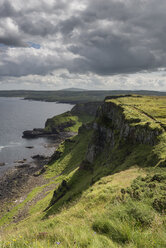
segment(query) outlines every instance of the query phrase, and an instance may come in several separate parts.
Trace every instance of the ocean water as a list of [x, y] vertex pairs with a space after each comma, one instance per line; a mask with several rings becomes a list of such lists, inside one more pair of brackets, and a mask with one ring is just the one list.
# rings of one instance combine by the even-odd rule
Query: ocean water
[[[0, 175], [7, 169], [15, 165], [15, 161], [26, 159], [28, 162], [32, 160], [31, 156], [38, 154], [51, 155], [55, 149], [52, 144], [55, 142], [51, 139], [46, 138], [28, 139], [23, 139], [22, 136], [23, 131], [28, 130], [35, 128], [43, 128], [45, 123], [46, 119], [70, 110], [74, 106], [69, 104], [53, 103], [46, 102], [34, 101], [23, 100], [19, 98], [10, 98], [0, 97], [0, 163], [5, 163], [5, 166], [0, 166]], [[33, 146], [33, 149], [28, 149], [27, 146]]]

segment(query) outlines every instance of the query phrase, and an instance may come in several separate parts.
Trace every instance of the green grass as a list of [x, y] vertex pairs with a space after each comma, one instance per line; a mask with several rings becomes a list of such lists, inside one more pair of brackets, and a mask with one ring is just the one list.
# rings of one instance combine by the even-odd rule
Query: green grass
[[166, 107], [166, 97], [144, 96], [134, 96], [134, 95], [130, 97], [123, 97], [115, 99], [109, 99], [105, 101], [108, 102], [112, 102], [119, 106], [123, 109], [123, 115], [124, 113], [126, 119], [130, 121], [132, 120], [132, 124], [135, 125], [145, 125], [148, 123], [151, 128], [162, 128], [162, 124], [165, 128], [166, 126], [166, 115], [165, 111]]
[[63, 131], [78, 132], [79, 127], [84, 123], [86, 123], [91, 121], [95, 118], [93, 116], [87, 115], [72, 115], [71, 112], [67, 112], [60, 115], [54, 117], [47, 120], [45, 128], [46, 131], [51, 131], [54, 129], [58, 130], [57, 131], [61, 130], [62, 127]]
[[[132, 144], [125, 140], [119, 140], [119, 132], [115, 131], [115, 144], [113, 148], [104, 140], [105, 144], [97, 155], [92, 164], [88, 163], [85, 159], [89, 145], [96, 142], [96, 131], [90, 129], [82, 128], [78, 135], [69, 140], [64, 142], [59, 146], [58, 151], [62, 153], [59, 158], [50, 164], [45, 166], [46, 170], [44, 176], [50, 179], [50, 183], [54, 183], [56, 187], [29, 209], [29, 214], [26, 219], [16, 224], [12, 222], [12, 217], [15, 213], [15, 208], [11, 212], [11, 218], [2, 218], [2, 224], [7, 221], [9, 225], [0, 233], [0, 248], [46, 248], [44, 247], [52, 248], [58, 247], [69, 248], [112, 248], [161, 248], [166, 247], [166, 211], [166, 168], [165, 164], [166, 152], [166, 133], [162, 126], [160, 127], [162, 131], [159, 135], [157, 143], [152, 146], [143, 144]], [[122, 101], [115, 103], [123, 107], [126, 118], [131, 118], [133, 123], [139, 111], [132, 115], [132, 112], [128, 112], [129, 105], [138, 105], [141, 110], [146, 111], [155, 118], [158, 118], [156, 112], [150, 108], [152, 102], [152, 98], [136, 97], [125, 98], [108, 101]], [[32, 199], [41, 189], [36, 188], [31, 193], [20, 208], [25, 206], [26, 202]], [[140, 123], [149, 122], [149, 118], [141, 112]], [[156, 108], [158, 110], [160, 105], [164, 106], [163, 98]], [[110, 124], [103, 122], [105, 128], [111, 128]], [[122, 104], [129, 104], [125, 110]], [[47, 186], [43, 184], [42, 189]], [[143, 99], [141, 108], [141, 99]], [[138, 98], [138, 102], [134, 99]], [[150, 128], [154, 128], [153, 124]]]
[[78, 168], [79, 165], [84, 158], [85, 156], [89, 141], [91, 139], [92, 131], [93, 130], [88, 130], [90, 131], [85, 131], [76, 136], [74, 136], [71, 140], [72, 142], [65, 141], [59, 146], [58, 151], [62, 152], [62, 156], [56, 161], [52, 163], [53, 164], [47, 166], [47, 170], [45, 174], [46, 177], [49, 178], [60, 175], [65, 176], [66, 176], [71, 172]]
[[95, 220], [93, 223], [93, 228], [96, 232], [106, 236], [117, 243], [121, 244], [121, 246], [128, 247], [137, 247], [165, 247], [166, 243], [165, 232], [165, 214], [166, 208], [164, 200], [163, 200], [165, 192], [164, 193], [164, 188], [166, 184], [166, 174], [165, 170], [160, 169], [155, 175], [147, 171], [149, 176], [143, 177], [139, 177], [133, 181], [130, 187], [121, 189], [121, 194], [112, 201], [105, 210], [100, 216], [97, 215]]
[[[84, 192], [79, 200], [63, 208], [63, 210], [55, 215], [51, 215], [48, 219], [41, 220], [35, 215], [25, 222], [18, 224], [16, 230], [11, 231], [10, 235], [5, 236], [5, 240], [1, 242], [2, 247], [31, 247], [36, 248], [43, 247], [94, 247], [148, 247], [152, 248], [161, 247], [165, 247], [166, 243], [165, 234], [165, 216], [157, 209], [153, 206], [154, 198], [151, 197], [151, 193], [161, 195], [165, 192], [159, 188], [165, 185], [164, 179], [159, 182], [154, 180], [156, 187], [151, 187], [151, 182], [156, 174], [165, 178], [165, 171], [160, 169], [152, 172], [149, 170], [141, 170], [135, 167], [116, 174], [104, 177]], [[136, 189], [143, 196], [138, 198], [138, 194], [134, 193]]]
[[[154, 165], [154, 163], [158, 166], [165, 166], [166, 164], [166, 128], [166, 115], [165, 111], [166, 107], [166, 97], [164, 96], [133, 96], [135, 95], [128, 97], [122, 97], [114, 99], [108, 99], [106, 100], [107, 104], [112, 103], [113, 103], [117, 106], [119, 106], [121, 111], [124, 116], [126, 122], [127, 122], [132, 126], [138, 126], [143, 127], [152, 131], [154, 130], [158, 131], [157, 144], [153, 147], [151, 151], [148, 156], [149, 158], [149, 165]], [[142, 160], [142, 156], [140, 153], [140, 157]], [[138, 150], [137, 153], [139, 154]]]
[[14, 207], [13, 207], [11, 211], [6, 213], [2, 218], [1, 216], [0, 222], [0, 226], [9, 224], [12, 220], [13, 222], [13, 218], [16, 214], [17, 216], [18, 211], [23, 208], [24, 208], [24, 207], [27, 202], [32, 200], [44, 187], [44, 186], [40, 187], [37, 187], [32, 190], [32, 192], [30, 192], [25, 200], [19, 204]]

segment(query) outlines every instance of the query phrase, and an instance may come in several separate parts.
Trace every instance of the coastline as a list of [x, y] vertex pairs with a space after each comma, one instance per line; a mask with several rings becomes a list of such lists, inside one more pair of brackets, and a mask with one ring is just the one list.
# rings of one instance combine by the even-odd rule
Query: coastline
[[[50, 147], [54, 139], [53, 135], [48, 138], [47, 135], [35, 140], [33, 139], [22, 139], [23, 132], [26, 130], [31, 130], [35, 127], [39, 129], [39, 128], [44, 129], [46, 120], [55, 116], [71, 110], [72, 105], [68, 104], [61, 104], [51, 103], [45, 102], [45, 103], [33, 101], [24, 101], [19, 98], [12, 97], [12, 99], [8, 97], [0, 98], [1, 111], [0, 142], [0, 176], [7, 170], [14, 166], [15, 162], [26, 159], [28, 163], [32, 161], [31, 156], [38, 154], [47, 154], [44, 156], [49, 156], [53, 151], [55, 149]], [[47, 149], [47, 143], [48, 145], [50, 149]], [[2, 165], [5, 164], [5, 166]]]
[[[33, 158], [33, 162], [27, 163], [21, 163], [9, 169], [0, 176], [0, 219], [6, 211], [10, 211], [10, 208], [12, 208], [18, 204], [25, 200], [29, 192], [34, 188], [38, 186], [41, 186], [49, 182], [49, 180], [44, 178], [43, 175], [44, 170], [44, 165], [49, 164], [49, 162], [54, 153], [51, 156], [47, 157], [41, 156], [37, 154]], [[58, 147], [62, 141], [63, 142], [66, 139], [71, 137], [76, 134], [72, 132], [62, 132], [58, 137], [55, 141], [54, 145], [55, 147], [55, 152]], [[13, 220], [16, 221], [16, 219]], [[21, 218], [20, 216], [19, 219]]]

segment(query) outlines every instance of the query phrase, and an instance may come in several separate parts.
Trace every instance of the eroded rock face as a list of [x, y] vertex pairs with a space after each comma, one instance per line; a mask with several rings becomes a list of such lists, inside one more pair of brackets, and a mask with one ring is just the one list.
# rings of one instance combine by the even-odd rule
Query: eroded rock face
[[95, 118], [96, 112], [98, 108], [101, 104], [101, 102], [89, 102], [87, 103], [77, 104], [72, 108], [71, 113], [71, 114], [76, 115], [84, 114], [94, 116]]
[[124, 115], [123, 112], [122, 108], [113, 103], [104, 103], [101, 109], [101, 113], [99, 114], [106, 115], [108, 119], [109, 120], [110, 120], [114, 129], [118, 129], [120, 132], [120, 137], [129, 139], [133, 144], [138, 143], [144, 144], [153, 145], [157, 143], [157, 137], [160, 133], [161, 132], [159, 129], [155, 129], [153, 130], [149, 127], [148, 122], [146, 126], [137, 125], [133, 126], [131, 125], [132, 121], [131, 119], [131, 123], [126, 120]]
[[[55, 124], [54, 121], [54, 116], [53, 118], [47, 119], [46, 123], [45, 124], [45, 128], [49, 127], [51, 131], [50, 132], [55, 134], [59, 134], [57, 133], [62, 132], [67, 128], [74, 126], [76, 123], [75, 121], [71, 119], [67, 121], [65, 120], [63, 120], [65, 121], [59, 124]], [[66, 116], [68, 117], [72, 117], [71, 113], [70, 112], [66, 112]]]
[[[36, 128], [32, 130], [27, 130], [23, 132], [23, 134], [22, 138], [31, 139], [41, 137], [49, 137], [54, 136], [52, 137], [59, 135], [59, 133], [56, 129], [50, 130], [52, 131], [47, 131], [44, 129], [38, 128]], [[30, 149], [34, 147], [26, 147]]]
[[92, 164], [96, 157], [103, 149], [107, 145], [112, 150], [117, 142], [125, 142], [133, 144], [142, 144], [154, 146], [157, 142], [157, 136], [162, 132], [158, 129], [151, 129], [148, 124], [144, 126], [139, 125], [131, 126], [132, 120], [130, 121], [126, 120], [121, 107], [111, 102], [105, 102], [99, 109], [97, 113], [96, 119], [93, 125], [94, 134], [91, 142], [89, 145], [86, 157], [86, 160]]

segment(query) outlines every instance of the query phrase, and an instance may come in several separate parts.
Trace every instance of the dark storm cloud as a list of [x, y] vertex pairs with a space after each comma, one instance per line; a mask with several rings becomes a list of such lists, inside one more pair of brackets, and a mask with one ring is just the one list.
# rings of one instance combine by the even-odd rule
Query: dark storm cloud
[[40, 17], [40, 18], [33, 16], [30, 20], [28, 16], [27, 17], [26, 16], [22, 22], [21, 22], [19, 26], [22, 31], [27, 34], [34, 36], [39, 36], [43, 37], [48, 35], [51, 34], [55, 33], [56, 27], [56, 26], [51, 23], [45, 18]]
[[[0, 23], [0, 43], [11, 46], [20, 47], [27, 46], [28, 41], [32, 41], [37, 44], [44, 44], [43, 49], [41, 53], [31, 53], [29, 48], [21, 52], [14, 49], [14, 55], [6, 52], [6, 59], [2, 60], [0, 72], [2, 75], [17, 76], [33, 74], [41, 75], [49, 73], [57, 69], [66, 69], [70, 72], [84, 74], [92, 73], [100, 75], [108, 75], [139, 72], [145, 70], [155, 70], [161, 67], [166, 67], [166, 0], [160, 0], [156, 1], [152, 0], [87, 0], [78, 1], [76, 0], [68, 1], [64, 0], [54, 1], [50, 0], [34, 1], [29, 0], [23, 4], [22, 0], [10, 1], [4, 1], [0, 0], [0, 18], [5, 21]], [[46, 56], [41, 55], [46, 52]], [[12, 60], [11, 56], [15, 56]]]
[[166, 9], [166, 3], [161, 0], [159, 2], [153, 1], [139, 1], [135, 0], [129, 1], [112, 1], [106, 0], [102, 1], [96, 0], [92, 0], [89, 4], [84, 12], [80, 14], [80, 19], [77, 18], [75, 23], [73, 22], [74, 18], [72, 17], [65, 23], [73, 23], [73, 28], [71, 25], [67, 32], [65, 28], [60, 30], [64, 32], [65, 39], [69, 30], [78, 29], [80, 31], [77, 37], [72, 37], [72, 33], [70, 33], [71, 41], [72, 45], [68, 48], [75, 54], [81, 56], [81, 60], [76, 59], [75, 62], [77, 63], [73, 70], [77, 68], [90, 71], [98, 74], [105, 75], [121, 73], [131, 73], [143, 70], [148, 70], [163, 66], [166, 66], [166, 58], [165, 60], [166, 50], [165, 44], [166, 38], [166, 25], [165, 27], [166, 19], [165, 11]]
[[8, 35], [9, 36], [0, 36], [0, 43], [5, 45], [7, 46], [22, 47], [28, 47], [28, 45], [17, 37]]
[[[37, 0], [38, 1], [29, 1], [24, 4], [24, 2], [17, 0], [14, 2], [6, 0], [0, 0], [0, 21], [1, 19], [0, 28], [0, 38], [1, 38], [0, 42], [6, 45], [19, 47], [26, 47], [26, 42], [22, 41], [28, 36], [38, 36], [42, 37], [46, 36], [50, 34], [54, 34], [57, 30], [56, 26], [58, 22], [59, 15], [60, 15], [65, 11], [68, 6], [67, 2], [62, 0], [56, 1], [44, 1], [46, 0], [41, 1]], [[10, 19], [18, 26], [18, 31], [16, 35], [13, 31], [7, 32], [7, 28], [6, 19]], [[3, 35], [1, 34], [4, 29]]]
[[8, 0], [4, 1], [0, 1], [0, 18], [8, 17], [12, 17], [16, 15], [17, 15], [17, 13], [13, 6], [11, 4]]

